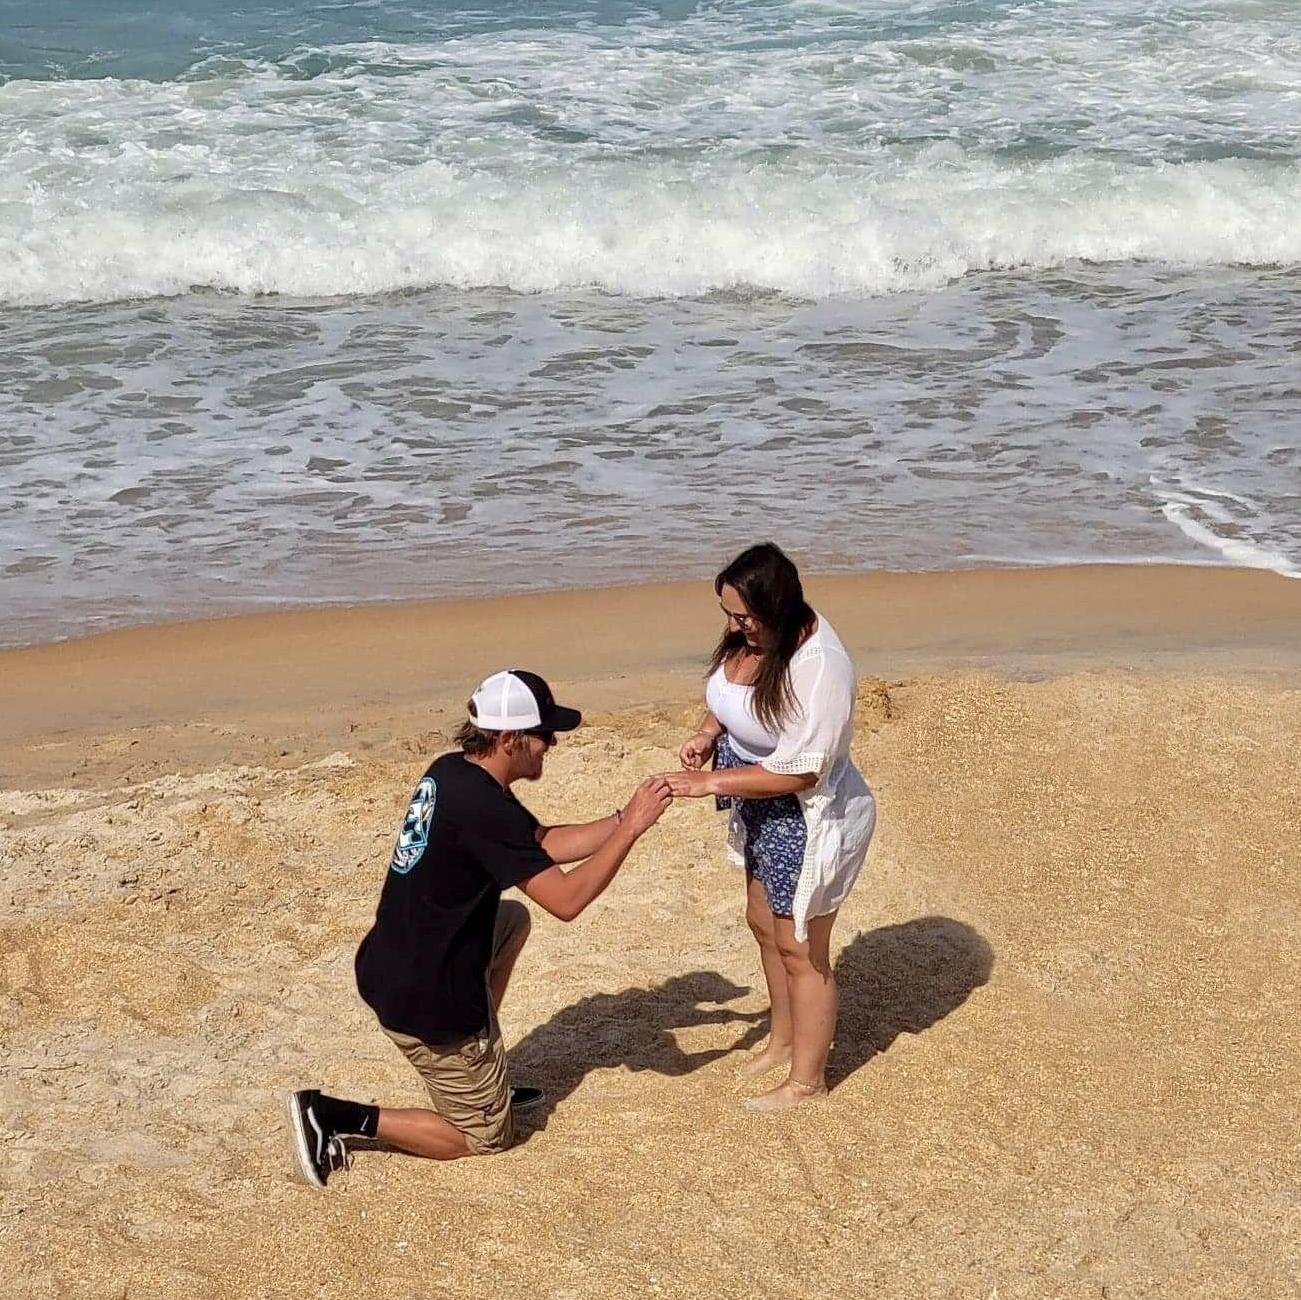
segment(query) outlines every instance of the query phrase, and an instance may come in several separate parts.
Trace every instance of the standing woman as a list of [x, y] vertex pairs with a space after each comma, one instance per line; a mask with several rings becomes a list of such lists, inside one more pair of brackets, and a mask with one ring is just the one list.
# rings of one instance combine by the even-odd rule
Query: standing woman
[[830, 624], [806, 603], [796, 566], [778, 547], [767, 542], [744, 551], [715, 578], [715, 589], [728, 624], [712, 658], [703, 725], [680, 749], [683, 771], [665, 775], [675, 797], [716, 796], [719, 807], [731, 807], [727, 856], [746, 871], [747, 921], [757, 940], [771, 1004], [770, 1036], [743, 1072], [755, 1078], [779, 1067], [788, 1070], [784, 1082], [745, 1103], [754, 1110], [782, 1110], [826, 1095], [825, 1065], [836, 1025], [837, 993], [830, 961], [830, 936], [836, 913], [852, 887], [866, 855], [875, 820], [874, 799], [850, 756], [856, 673], [846, 651]]

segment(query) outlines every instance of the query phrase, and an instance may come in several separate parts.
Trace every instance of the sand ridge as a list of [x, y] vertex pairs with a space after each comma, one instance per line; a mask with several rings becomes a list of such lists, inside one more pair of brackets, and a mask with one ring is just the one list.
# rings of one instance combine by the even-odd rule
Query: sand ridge
[[[3, 1159], [0, 1242], [10, 1294], [29, 1296], [855, 1296], [1291, 1296], [1298, 1266], [1295, 1131], [1300, 691], [1229, 676], [1100, 671], [1021, 682], [982, 672], [863, 680], [855, 751], [881, 802], [881, 824], [868, 869], [835, 931], [844, 1004], [827, 1104], [777, 1119], [744, 1113], [734, 1067], [761, 1032], [758, 965], [708, 802], [679, 803], [638, 849], [606, 896], [570, 927], [540, 916], [502, 1016], [516, 1076], [548, 1087], [550, 1106], [519, 1147], [501, 1158], [440, 1166], [368, 1152], [321, 1197], [290, 1181], [278, 1106], [281, 1090], [313, 1082], [400, 1104], [419, 1100], [414, 1078], [357, 1001], [349, 972], [408, 792], [437, 736], [424, 729], [287, 765], [226, 764], [95, 788], [9, 789], [0, 798], [0, 870], [8, 904], [2, 942]], [[668, 765], [699, 707], [688, 692], [659, 706], [605, 711], [550, 756], [545, 780], [524, 795], [542, 817], [599, 816], [645, 772]]]

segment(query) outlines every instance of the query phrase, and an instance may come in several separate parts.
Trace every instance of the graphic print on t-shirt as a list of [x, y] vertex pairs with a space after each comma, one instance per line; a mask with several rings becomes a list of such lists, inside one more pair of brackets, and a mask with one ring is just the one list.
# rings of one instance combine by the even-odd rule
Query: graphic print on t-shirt
[[433, 778], [426, 776], [418, 785], [408, 808], [391, 860], [390, 869], [399, 874], [406, 874], [418, 863], [428, 844], [430, 827], [436, 803], [437, 787]]

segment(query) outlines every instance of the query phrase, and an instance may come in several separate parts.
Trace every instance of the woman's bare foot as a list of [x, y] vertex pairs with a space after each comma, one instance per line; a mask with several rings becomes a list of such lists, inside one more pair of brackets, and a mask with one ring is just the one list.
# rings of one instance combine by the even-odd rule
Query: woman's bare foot
[[748, 1109], [761, 1112], [774, 1112], [786, 1110], [825, 1098], [828, 1092], [825, 1084], [813, 1084], [787, 1079], [784, 1083], [773, 1089], [756, 1097], [747, 1099], [744, 1104]]
[[789, 1068], [791, 1057], [791, 1050], [789, 1046], [783, 1047], [774, 1044], [769, 1040], [758, 1053], [748, 1058], [739, 1068], [738, 1072], [740, 1076], [751, 1079], [760, 1077], [778, 1068]]

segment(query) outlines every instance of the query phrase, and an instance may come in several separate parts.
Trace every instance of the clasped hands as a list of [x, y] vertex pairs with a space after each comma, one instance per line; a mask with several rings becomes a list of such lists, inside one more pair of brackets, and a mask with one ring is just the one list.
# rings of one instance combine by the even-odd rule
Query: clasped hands
[[718, 793], [715, 782], [716, 773], [705, 766], [714, 753], [718, 739], [714, 733], [701, 730], [690, 737], [682, 746], [679, 753], [682, 771], [661, 774], [674, 797], [702, 797]]
[[705, 769], [705, 763], [712, 756], [717, 738], [706, 732], [697, 732], [678, 751], [683, 770], [650, 775], [641, 782], [621, 814], [621, 820], [628, 822], [639, 835], [655, 823], [675, 798], [696, 798], [714, 794], [714, 772]]
[[715, 752], [719, 737], [710, 731], [700, 731], [688, 739], [678, 752], [683, 770], [663, 773], [652, 779], [673, 798], [698, 798], [712, 795], [748, 799], [769, 799], [801, 794], [818, 784], [820, 769], [811, 765], [808, 770], [789, 774], [771, 770], [762, 763], [749, 761], [730, 765], [725, 769], [708, 769], [705, 765]]
[[701, 730], [691, 736], [680, 748], [679, 755], [682, 770], [660, 774], [674, 798], [692, 798], [708, 796], [718, 793], [715, 782], [716, 772], [706, 769], [706, 764], [713, 755], [719, 738], [711, 732]]

